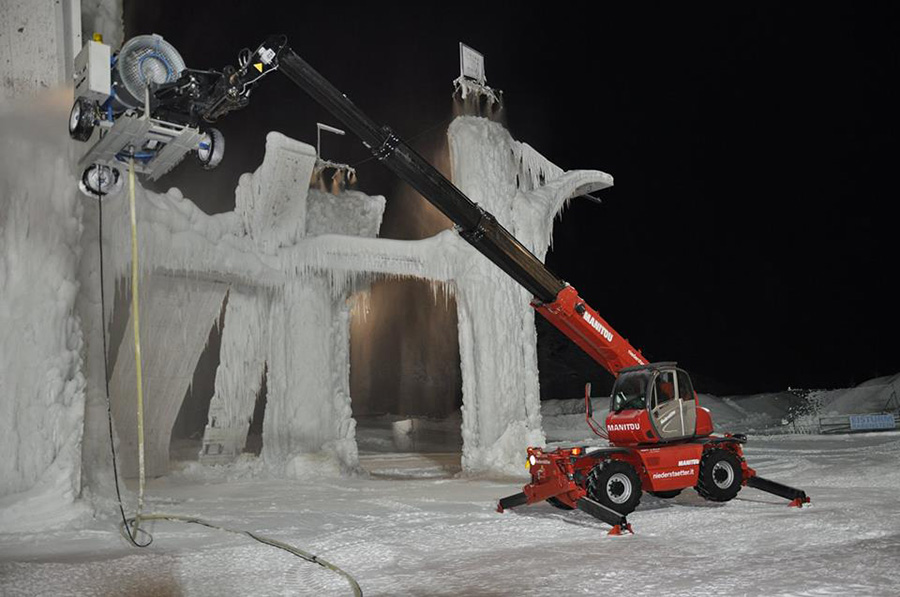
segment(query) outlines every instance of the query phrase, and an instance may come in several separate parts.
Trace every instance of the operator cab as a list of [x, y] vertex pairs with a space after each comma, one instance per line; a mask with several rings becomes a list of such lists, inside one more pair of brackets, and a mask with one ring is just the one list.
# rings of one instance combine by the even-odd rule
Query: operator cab
[[673, 363], [659, 363], [624, 369], [620, 372], [612, 391], [607, 426], [611, 441], [624, 444], [668, 442], [692, 438], [698, 435], [708, 435], [711, 431], [711, 420], [707, 425], [708, 411], [701, 414], [701, 424], [698, 429], [698, 402], [689, 375]]

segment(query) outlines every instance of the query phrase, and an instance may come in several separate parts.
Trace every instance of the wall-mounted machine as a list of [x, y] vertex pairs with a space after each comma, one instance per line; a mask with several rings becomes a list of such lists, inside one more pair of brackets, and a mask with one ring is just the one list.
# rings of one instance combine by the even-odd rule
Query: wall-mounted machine
[[181, 56], [174, 47], [158, 35], [142, 35], [131, 38], [116, 54], [98, 38], [88, 41], [75, 59], [75, 101], [69, 117], [69, 135], [89, 146], [77, 163], [82, 170], [79, 186], [86, 194], [101, 196], [116, 192], [122, 185], [122, 177], [117, 166], [133, 159], [136, 172], [155, 180], [176, 166], [188, 152], [193, 152], [204, 168], [211, 169], [220, 163], [224, 154], [224, 139], [219, 130], [205, 125], [195, 104], [202, 99], [222, 76], [219, 72], [187, 69]]

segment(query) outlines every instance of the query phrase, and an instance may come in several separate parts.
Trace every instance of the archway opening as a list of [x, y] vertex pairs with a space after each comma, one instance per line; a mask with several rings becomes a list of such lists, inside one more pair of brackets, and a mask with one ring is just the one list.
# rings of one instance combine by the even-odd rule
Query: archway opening
[[352, 298], [350, 345], [350, 382], [353, 414], [357, 422], [357, 442], [364, 467], [376, 472], [366, 461], [380, 467], [379, 454], [411, 453], [428, 455], [429, 463], [419, 463], [411, 468], [459, 469], [459, 459], [462, 448], [461, 423], [462, 388], [455, 300], [447, 287], [422, 280], [404, 279], [374, 281], [369, 289], [357, 292]]

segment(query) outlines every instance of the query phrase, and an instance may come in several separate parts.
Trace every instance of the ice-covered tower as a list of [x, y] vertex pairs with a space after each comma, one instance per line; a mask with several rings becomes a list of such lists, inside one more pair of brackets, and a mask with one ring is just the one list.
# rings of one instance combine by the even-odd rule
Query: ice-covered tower
[[[470, 267], [462, 268], [455, 280], [459, 327], [459, 340], [463, 386], [463, 468], [468, 471], [497, 470], [520, 472], [522, 455], [526, 446], [543, 444], [544, 438], [541, 428], [534, 311], [529, 305], [532, 296], [487, 259], [471, 250]], [[454, 183], [474, 201], [483, 207], [539, 258], [543, 259], [550, 244], [554, 219], [570, 198], [612, 185], [612, 177], [602, 172], [589, 170], [565, 172], [524, 143], [515, 141], [501, 125], [483, 118], [463, 117], [455, 120], [448, 130]]]

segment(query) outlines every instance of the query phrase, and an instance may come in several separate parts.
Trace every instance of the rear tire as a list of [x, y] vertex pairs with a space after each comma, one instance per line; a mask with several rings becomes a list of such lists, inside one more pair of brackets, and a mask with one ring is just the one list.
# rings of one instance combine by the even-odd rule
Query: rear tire
[[701, 497], [707, 500], [717, 502], [725, 502], [734, 498], [741, 489], [743, 480], [741, 462], [736, 454], [727, 449], [715, 448], [706, 451], [701, 458], [698, 482], [695, 489]]
[[547, 502], [553, 506], [559, 509], [569, 511], [574, 509], [573, 507], [566, 504], [561, 501], [555, 497], [547, 498]]
[[613, 460], [606, 460], [595, 466], [588, 475], [587, 482], [587, 494], [593, 500], [624, 515], [629, 514], [634, 511], [640, 502], [642, 489], [640, 478], [632, 466], [623, 461]]

